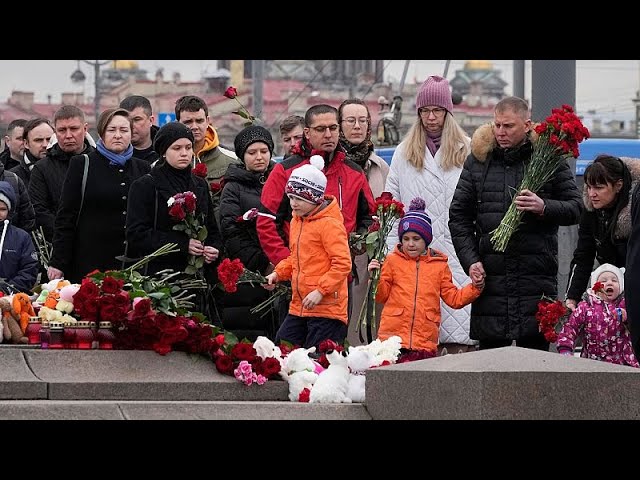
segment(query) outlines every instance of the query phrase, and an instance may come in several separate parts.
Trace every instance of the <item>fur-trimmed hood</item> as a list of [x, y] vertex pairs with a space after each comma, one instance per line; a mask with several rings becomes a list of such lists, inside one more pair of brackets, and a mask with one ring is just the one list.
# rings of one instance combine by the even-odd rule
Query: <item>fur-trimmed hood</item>
[[[471, 152], [478, 161], [484, 163], [489, 153], [493, 150], [498, 147], [498, 145], [494, 135], [491, 122], [477, 128], [472, 135], [471, 144]], [[532, 144], [535, 144], [539, 136], [534, 129], [539, 124], [532, 123], [530, 132], [529, 133], [529, 138]]]
[[[630, 172], [632, 180], [631, 188], [629, 192], [629, 199], [627, 205], [619, 212], [614, 235], [618, 238], [628, 238], [631, 231], [631, 202], [633, 189], [640, 181], [640, 158], [623, 157], [619, 157], [626, 165]], [[582, 196], [585, 207], [589, 212], [594, 210], [591, 200], [588, 197], [587, 187], [586, 182], [583, 186]]]

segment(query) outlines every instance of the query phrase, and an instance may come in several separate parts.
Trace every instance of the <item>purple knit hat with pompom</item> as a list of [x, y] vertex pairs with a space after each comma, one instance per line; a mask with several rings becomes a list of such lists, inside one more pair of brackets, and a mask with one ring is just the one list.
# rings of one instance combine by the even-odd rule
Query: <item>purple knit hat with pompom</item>
[[426, 203], [422, 198], [416, 197], [410, 202], [409, 211], [404, 215], [400, 221], [398, 231], [399, 239], [402, 240], [402, 236], [407, 232], [412, 231], [420, 235], [425, 242], [427, 247], [432, 241], [432, 233], [431, 220], [425, 212]]

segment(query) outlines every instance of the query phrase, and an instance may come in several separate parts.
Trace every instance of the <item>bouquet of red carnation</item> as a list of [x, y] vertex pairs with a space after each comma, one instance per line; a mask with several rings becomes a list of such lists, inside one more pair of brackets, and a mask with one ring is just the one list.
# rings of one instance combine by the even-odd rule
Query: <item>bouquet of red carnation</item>
[[279, 360], [273, 357], [262, 358], [258, 354], [252, 343], [247, 340], [238, 341], [237, 337], [230, 332], [226, 331], [222, 337], [222, 343], [220, 343], [220, 334], [215, 338], [221, 347], [214, 353], [213, 359], [217, 369], [220, 373], [233, 376], [247, 386], [256, 383], [260, 385], [264, 384], [267, 380], [278, 378], [281, 367]]
[[[380, 197], [375, 199], [376, 207], [374, 222], [362, 240], [358, 237], [352, 238], [351, 247], [358, 249], [358, 242], [364, 241], [369, 260], [375, 259], [382, 263], [388, 253], [386, 239], [396, 220], [404, 216], [404, 204], [395, 200], [390, 192], [383, 192]], [[366, 327], [370, 339], [372, 330], [376, 328], [376, 304], [375, 300], [381, 269], [377, 269], [372, 272], [368, 286], [366, 299], [360, 311], [356, 331], [360, 332], [362, 327]]]
[[[218, 278], [224, 291], [229, 293], [233, 293], [237, 291], [237, 285], [242, 284], [250, 284], [253, 286], [262, 288], [262, 285], [268, 283], [266, 277], [259, 273], [246, 269], [239, 258], [234, 259], [224, 258], [217, 268]], [[285, 294], [289, 294], [289, 288], [282, 284], [277, 284], [270, 297], [250, 310], [252, 314], [258, 313], [272, 306], [276, 299]]]
[[[207, 238], [208, 232], [203, 218], [199, 218], [196, 214], [197, 198], [193, 192], [188, 191], [183, 193], [179, 193], [171, 197], [167, 202], [169, 209], [169, 217], [177, 223], [173, 226], [173, 230], [182, 231], [186, 233], [189, 238], [198, 240], [202, 242]], [[204, 267], [204, 256], [199, 256], [189, 255], [188, 263], [184, 273], [191, 275], [198, 273]]]
[[538, 303], [537, 310], [535, 317], [539, 324], [539, 330], [548, 342], [552, 343], [557, 341], [558, 334], [570, 313], [569, 309], [559, 300], [554, 300], [544, 295]]
[[497, 229], [491, 233], [491, 242], [496, 252], [504, 252], [511, 237], [520, 224], [523, 213], [515, 208], [515, 196], [525, 188], [536, 194], [547, 181], [551, 179], [560, 165], [570, 157], [578, 158], [579, 154], [578, 144], [591, 135], [583, 125], [571, 106], [563, 104], [561, 109], [553, 109], [551, 115], [541, 124], [535, 127], [535, 132], [540, 136], [534, 144], [531, 159], [526, 165], [523, 179], [505, 215]]

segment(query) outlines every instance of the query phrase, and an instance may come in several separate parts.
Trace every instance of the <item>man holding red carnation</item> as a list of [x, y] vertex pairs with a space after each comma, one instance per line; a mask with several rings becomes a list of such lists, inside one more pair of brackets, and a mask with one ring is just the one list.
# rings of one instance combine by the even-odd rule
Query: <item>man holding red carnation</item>
[[[463, 268], [473, 280], [485, 277], [485, 288], [481, 296], [471, 305], [470, 337], [479, 341], [479, 348], [484, 349], [508, 346], [515, 340], [520, 347], [548, 350], [549, 343], [540, 332], [536, 316], [538, 302], [542, 296], [557, 298], [558, 244], [558, 227], [577, 224], [582, 210], [582, 200], [569, 164], [563, 160], [550, 179], [535, 193], [527, 189], [518, 190], [525, 175], [525, 166], [530, 163], [538, 137], [534, 131], [527, 102], [519, 97], [506, 97], [495, 105], [493, 123], [481, 126], [474, 132], [471, 143], [471, 153], [465, 162], [450, 206], [449, 225], [454, 247]], [[491, 235], [498, 228], [510, 207], [515, 193], [515, 209], [522, 213], [521, 223], [512, 234], [504, 251], [498, 251], [492, 243]]]

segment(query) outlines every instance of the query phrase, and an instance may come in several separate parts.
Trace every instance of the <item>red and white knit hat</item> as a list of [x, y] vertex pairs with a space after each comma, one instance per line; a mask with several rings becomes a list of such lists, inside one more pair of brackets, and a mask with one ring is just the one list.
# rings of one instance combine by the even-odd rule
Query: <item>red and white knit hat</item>
[[313, 155], [310, 159], [310, 164], [306, 164], [293, 170], [286, 185], [285, 192], [288, 195], [292, 195], [310, 203], [319, 204], [323, 202], [327, 181], [326, 177], [322, 171], [324, 164], [324, 159], [319, 155]]

